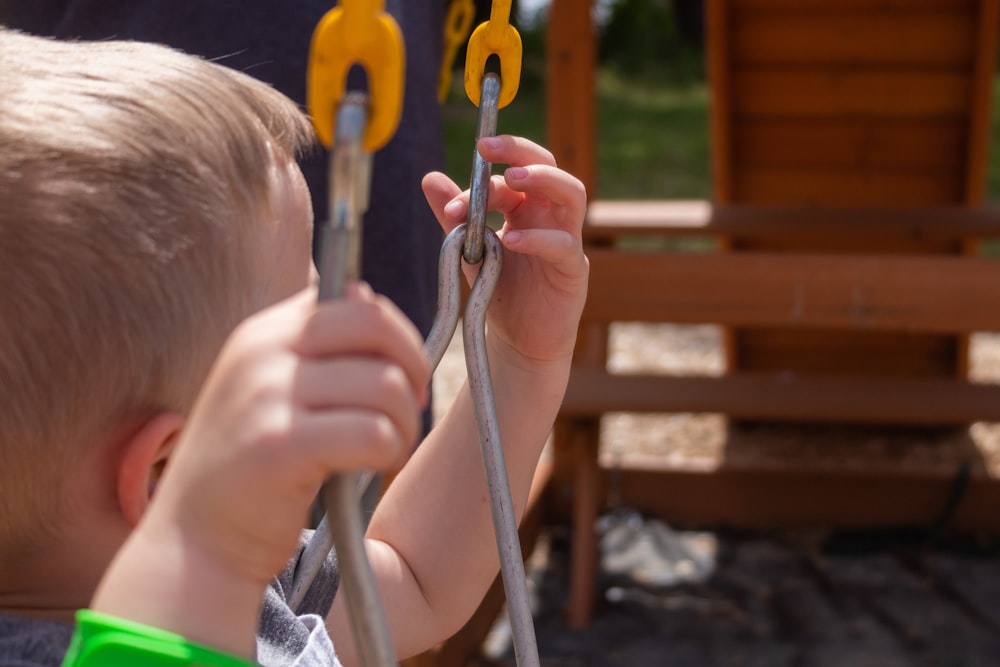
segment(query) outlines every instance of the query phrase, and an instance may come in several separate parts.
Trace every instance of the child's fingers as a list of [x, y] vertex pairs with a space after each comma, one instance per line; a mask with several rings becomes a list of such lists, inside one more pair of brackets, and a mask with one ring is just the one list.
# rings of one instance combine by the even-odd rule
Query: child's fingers
[[439, 172], [431, 172], [424, 177], [421, 184], [426, 200], [439, 223], [447, 233], [457, 225], [465, 221], [466, 213], [466, 205], [460, 205], [457, 211], [454, 206], [447, 208], [450, 203], [462, 194], [462, 190], [447, 176]]
[[347, 354], [380, 357], [398, 365], [405, 373], [414, 392], [423, 397], [430, 377], [429, 363], [422, 350], [423, 340], [413, 324], [387, 299], [376, 297], [369, 301], [347, 299], [318, 304], [315, 311], [306, 323], [301, 334], [294, 344], [294, 349], [302, 356], [314, 359], [334, 357]]
[[295, 381], [294, 401], [305, 410], [315, 412], [348, 409], [362, 409], [381, 412], [390, 417], [398, 430], [415, 441], [420, 427], [420, 411], [423, 406], [424, 392], [415, 392], [404, 370], [396, 365], [377, 358], [367, 357], [346, 357], [335, 359], [326, 359], [303, 364], [299, 367]]
[[[565, 219], [573, 221], [583, 220], [586, 204], [586, 191], [581, 181], [564, 171], [550, 165], [534, 164], [529, 166], [511, 167], [504, 172], [504, 181], [510, 189], [522, 194], [544, 199], [565, 210]], [[512, 195], [503, 198], [497, 197], [496, 208], [506, 214], [513, 211], [513, 207], [506, 210], [501, 207], [508, 201], [516, 205], [517, 198]]]
[[555, 229], [508, 229], [500, 236], [505, 247], [515, 252], [536, 257], [556, 267], [560, 267], [570, 270], [579, 271], [581, 262], [585, 264], [587, 260], [581, 250], [580, 240], [568, 232]]
[[537, 164], [556, 166], [555, 158], [549, 150], [526, 138], [510, 135], [499, 135], [494, 137], [485, 137], [479, 140], [477, 147], [481, 156], [487, 161], [518, 166]]
[[[555, 205], [564, 211], [554, 222], [582, 220], [586, 205], [586, 192], [582, 182], [566, 172], [557, 168], [551, 155], [547, 150], [523, 138], [504, 135], [480, 140], [480, 151], [493, 157], [503, 156], [512, 166], [505, 170], [504, 174], [491, 176], [489, 186], [488, 201], [490, 210], [498, 211], [506, 217], [513, 214], [529, 196], [535, 204], [547, 208]], [[423, 184], [425, 195], [439, 222], [446, 232], [468, 220], [469, 192], [460, 190], [458, 186], [444, 175], [436, 172], [425, 177]], [[495, 138], [496, 146], [490, 143]]]
[[[315, 285], [311, 285], [278, 303], [273, 305], [250, 316], [240, 325], [239, 329], [244, 330], [258, 328], [277, 335], [285, 334], [296, 329], [295, 324], [307, 318], [315, 307], [317, 296], [317, 289]], [[268, 320], [268, 325], [257, 325], [259, 320]]]
[[321, 469], [324, 477], [336, 472], [366, 469], [384, 469], [397, 465], [401, 457], [412, 448], [414, 440], [411, 434], [401, 432], [390, 418], [382, 413], [358, 409], [310, 413], [299, 413], [293, 426], [293, 439], [303, 455], [302, 460]]
[[[393, 363], [377, 357], [353, 355], [306, 361], [299, 364], [296, 373], [294, 397], [296, 403], [307, 409], [318, 410], [340, 407], [362, 407], [377, 408], [383, 405], [403, 404], [406, 410], [419, 410], [418, 396], [413, 390], [405, 370]], [[331, 382], [331, 378], [336, 378], [337, 382]]]
[[[525, 198], [524, 194], [511, 190], [506, 184], [503, 177], [499, 175], [492, 175], [489, 181], [487, 199], [489, 210], [494, 210], [506, 214], [514, 210]], [[439, 220], [446, 231], [450, 231], [453, 227], [468, 221], [470, 192], [466, 190], [458, 193], [443, 206]]]
[[[514, 211], [524, 200], [526, 195], [510, 188], [502, 175], [492, 175], [489, 181], [487, 199], [489, 210], [499, 212], [506, 216]], [[444, 206], [442, 213], [444, 220], [441, 224], [449, 231], [457, 225], [468, 221], [470, 192], [466, 190], [457, 194]]]

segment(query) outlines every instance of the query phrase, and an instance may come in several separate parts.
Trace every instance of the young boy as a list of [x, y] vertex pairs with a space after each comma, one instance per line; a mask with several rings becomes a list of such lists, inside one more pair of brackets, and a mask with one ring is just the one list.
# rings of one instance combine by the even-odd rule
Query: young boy
[[[317, 305], [310, 257], [311, 215], [306, 188], [292, 158], [310, 142], [308, 126], [288, 100], [245, 76], [162, 47], [125, 43], [60, 43], [0, 30], [0, 456], [0, 662], [58, 666], [68, 643], [74, 611], [86, 606], [157, 626], [263, 664], [357, 664], [347, 611], [331, 564], [296, 613], [284, 602], [297, 560], [300, 526], [323, 480], [333, 472], [397, 465], [411, 448], [430, 377], [417, 332], [391, 304], [357, 284], [345, 300]], [[556, 167], [550, 153], [523, 138], [500, 137], [479, 142], [484, 158], [512, 166], [491, 183], [491, 207], [504, 213], [504, 271], [489, 315], [488, 348], [515, 507], [522, 512], [534, 467], [563, 395], [588, 273], [580, 236], [586, 196], [579, 182]], [[467, 387], [406, 464], [373, 515], [366, 541], [398, 656], [414, 654], [455, 632], [472, 612], [498, 569], [472, 404]], [[469, 195], [440, 173], [424, 178], [425, 196], [446, 232], [465, 220]]]

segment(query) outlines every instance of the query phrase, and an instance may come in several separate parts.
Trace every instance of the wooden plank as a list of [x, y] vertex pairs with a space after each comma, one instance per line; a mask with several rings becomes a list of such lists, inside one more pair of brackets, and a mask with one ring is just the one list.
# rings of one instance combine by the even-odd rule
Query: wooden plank
[[838, 14], [847, 11], [871, 11], [906, 12], [918, 9], [934, 9], [947, 12], [964, 10], [971, 11], [980, 0], [730, 0], [732, 14], [737, 17], [749, 12], [756, 14], [769, 12], [780, 13]]
[[816, 169], [768, 168], [764, 169], [737, 169], [732, 186], [734, 201], [774, 205], [877, 206], [941, 206], [962, 202], [964, 175], [948, 169], [931, 170], [845, 169]]
[[841, 118], [787, 118], [748, 117], [739, 119], [739, 133], [734, 138], [734, 158], [742, 169], [774, 168], [841, 169], [862, 169], [883, 168], [887, 170], [942, 169], [961, 171], [967, 161], [968, 123], [962, 118], [861, 117]]
[[547, 143], [561, 167], [581, 180], [589, 193], [595, 193], [597, 189], [596, 138], [597, 129], [594, 72], [596, 65], [596, 40], [588, 4], [573, 0], [552, 0], [549, 13], [546, 47], [546, 129]]
[[[980, 0], [977, 19], [976, 52], [973, 73], [973, 88], [970, 106], [967, 157], [965, 169], [966, 185], [963, 200], [969, 204], [980, 204], [985, 200], [989, 165], [988, 153], [992, 128], [992, 113], [994, 78], [996, 70], [998, 37], [998, 27], [1000, 23], [1000, 0]], [[956, 371], [959, 376], [967, 375], [969, 364], [968, 352], [969, 340], [967, 336], [959, 339], [962, 351]], [[974, 254], [978, 248], [977, 244], [967, 243], [965, 250], [966, 254]]]
[[794, 67], [741, 67], [733, 74], [732, 101], [733, 114], [800, 117], [804, 116], [823, 117], [850, 115], [897, 116], [945, 116], [964, 117], [968, 112], [972, 92], [971, 77], [968, 73], [949, 69], [882, 69], [871, 67]]
[[621, 375], [587, 369], [573, 369], [561, 412], [563, 417], [593, 417], [609, 412], [680, 413], [721, 413], [735, 419], [805, 422], [843, 422], [873, 424], [918, 424], [927, 425], [962, 424], [977, 421], [1000, 421], [1000, 385], [974, 384], [951, 378], [897, 378], [874, 376], [808, 376], [778, 372], [760, 373], [738, 372], [718, 377], [649, 375]]
[[807, 247], [836, 246], [852, 242], [874, 250], [881, 247], [893, 248], [901, 254], [921, 247], [962, 240], [1000, 238], [1000, 208], [952, 206], [909, 208], [820, 208], [804, 206], [718, 205], [704, 200], [598, 200], [589, 203], [584, 231], [588, 243], [608, 243], [623, 237], [662, 238], [690, 236], [698, 237], [735, 236], [785, 242]]
[[740, 371], [781, 371], [809, 374], [836, 374], [883, 375], [895, 377], [934, 376], [953, 376], [957, 361], [961, 356], [956, 336], [873, 331], [778, 329], [758, 329], [736, 328], [735, 352], [740, 360]]
[[[978, 50], [977, 30], [996, 33], [996, 21], [982, 22], [984, 5], [978, 0], [946, 1], [844, 0], [734, 0], [728, 4], [727, 38], [730, 42], [730, 113], [734, 119], [731, 133], [729, 202], [750, 202], [775, 205], [854, 206], [943, 205], [967, 202], [972, 95], [977, 81], [973, 75], [973, 61], [990, 64]], [[731, 248], [739, 251], [914, 252], [963, 253], [964, 247], [951, 241], [906, 243], [896, 251], [888, 244], [869, 246], [841, 235], [835, 242], [799, 245], [800, 238], [725, 236]], [[779, 350], [751, 345], [746, 327], [726, 332], [729, 367], [743, 369], [749, 360], [774, 360], [776, 369], [790, 366]], [[855, 130], [855, 143], [844, 128], [841, 137], [817, 131], [812, 139], [781, 128], [799, 124], [870, 127], [868, 135]], [[901, 128], [922, 123], [952, 127], [952, 145], [929, 147], [946, 136], [922, 137], [918, 131], [907, 141]], [[940, 357], [903, 359], [916, 373], [937, 366]], [[865, 367], [862, 345], [848, 368]], [[852, 355], [847, 342], [837, 350], [845, 361]], [[747, 135], [746, 126], [760, 130], [779, 129], [774, 137], [766, 131]], [[964, 363], [960, 360], [946, 374], [960, 373]], [[930, 347], [942, 345], [940, 337], [927, 337]], [[906, 357], [902, 350], [887, 349], [885, 354]]]
[[732, 32], [732, 61], [737, 64], [788, 64], [805, 65], [828, 64], [918, 66], [933, 67], [971, 67], [977, 46], [969, 36], [975, 34], [975, 14], [955, 6], [956, 11], [941, 11], [942, 8], [881, 11], [876, 8], [859, 11], [836, 13], [818, 19], [814, 13], [799, 12], [783, 14], [749, 13], [734, 20]]
[[[925, 471], [909, 474], [898, 469], [867, 470], [863, 468], [848, 470], [811, 469], [791, 460], [786, 467], [723, 466], [704, 469], [661, 466], [656, 468], [616, 467], [613, 473], [622, 504], [651, 516], [660, 517], [674, 526], [737, 526], [743, 528], [791, 528], [806, 527], [849, 528], [933, 525], [946, 505], [955, 483], [955, 470]], [[964, 497], [949, 525], [950, 529], [993, 533], [1000, 529], [1000, 483], [980, 472], [972, 475]], [[608, 472], [601, 478], [606, 486]]]
[[567, 622], [570, 627], [581, 629], [588, 625], [592, 615], [596, 594], [596, 574], [598, 567], [598, 547], [594, 527], [599, 515], [598, 510], [600, 506], [598, 455], [599, 445], [599, 423], [595, 420], [579, 420], [575, 422], [571, 438], [574, 469], [573, 484], [574, 503], [572, 520], [574, 528], [571, 546], [573, 557], [570, 567], [570, 598], [568, 602]]
[[947, 333], [1000, 330], [1000, 261], [965, 257], [902, 257], [760, 253], [699, 254], [626, 253], [594, 248], [588, 252], [591, 264], [590, 291], [583, 318], [588, 321], [658, 321], [688, 323], [713, 323], [736, 326], [777, 326]]
[[584, 231], [590, 240], [605, 239], [611, 241], [622, 235], [701, 235], [721, 233], [713, 230], [718, 224], [718, 213], [724, 207], [715, 205], [707, 200], [662, 200], [592, 200], [587, 208]]

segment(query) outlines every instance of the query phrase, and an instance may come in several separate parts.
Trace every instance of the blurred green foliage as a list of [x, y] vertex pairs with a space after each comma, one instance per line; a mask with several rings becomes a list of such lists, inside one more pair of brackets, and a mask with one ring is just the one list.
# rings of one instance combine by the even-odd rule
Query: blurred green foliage
[[599, 30], [599, 52], [602, 65], [613, 68], [623, 76], [684, 86], [704, 80], [703, 33], [703, 8], [700, 0], [610, 0]]

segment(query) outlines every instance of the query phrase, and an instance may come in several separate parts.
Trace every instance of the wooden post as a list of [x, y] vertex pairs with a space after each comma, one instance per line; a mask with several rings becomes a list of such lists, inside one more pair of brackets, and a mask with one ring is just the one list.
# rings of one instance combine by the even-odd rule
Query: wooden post
[[723, 38], [729, 14], [729, 9], [725, 0], [708, 0], [705, 8], [706, 16], [706, 52], [707, 74], [711, 87], [710, 112], [710, 141], [713, 194], [713, 200], [717, 203], [728, 203], [732, 198], [732, 150], [730, 133], [731, 105], [729, 99], [729, 49], [727, 40]]
[[973, 93], [969, 122], [969, 147], [967, 169], [965, 203], [972, 205], [981, 205], [985, 197], [991, 117], [994, 73], [996, 69], [997, 49], [997, 25], [1000, 20], [1000, 0], [982, 0], [978, 13], [977, 24], [978, 31], [973, 78]]
[[590, 197], [594, 197], [597, 185], [596, 166], [596, 108], [594, 74], [596, 62], [596, 40], [591, 18], [591, 3], [586, 0], [552, 0], [549, 16], [546, 50], [546, 121], [547, 143], [560, 166], [580, 179], [586, 187]]
[[[559, 165], [582, 181], [591, 199], [596, 196], [597, 184], [596, 149], [596, 98], [595, 91], [596, 39], [591, 17], [591, 2], [578, 0], [552, 0], [549, 15], [546, 51], [546, 108], [547, 142]], [[555, 431], [554, 462], [556, 479], [568, 481], [572, 495], [574, 535], [568, 622], [573, 627], [585, 627], [589, 622], [593, 612], [596, 571], [596, 537], [593, 523], [600, 508], [596, 490], [591, 482], [596, 478], [599, 420], [560, 420]], [[581, 328], [575, 353], [576, 363], [603, 369], [607, 354], [607, 325], [599, 324]]]

